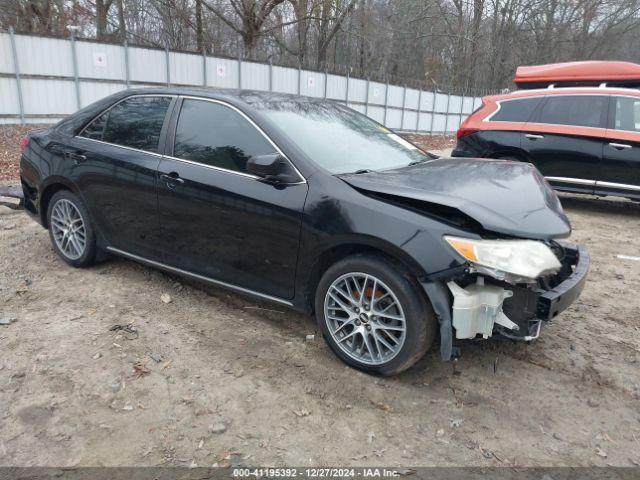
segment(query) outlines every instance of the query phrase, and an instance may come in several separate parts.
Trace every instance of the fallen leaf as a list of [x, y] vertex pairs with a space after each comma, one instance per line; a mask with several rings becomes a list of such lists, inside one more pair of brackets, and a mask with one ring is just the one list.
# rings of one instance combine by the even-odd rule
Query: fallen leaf
[[133, 374], [136, 379], [138, 379], [143, 376], [147, 375], [151, 372], [150, 371], [146, 366], [146, 365], [140, 362], [136, 363], [133, 367]]
[[392, 412], [393, 410], [393, 408], [389, 405], [382, 402], [377, 402], [372, 400], [371, 403], [377, 408], [385, 412]]

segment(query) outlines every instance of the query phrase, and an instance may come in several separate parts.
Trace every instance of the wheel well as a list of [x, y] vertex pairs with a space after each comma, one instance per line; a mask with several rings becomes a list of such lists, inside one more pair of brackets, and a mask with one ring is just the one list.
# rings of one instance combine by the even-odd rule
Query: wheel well
[[408, 271], [414, 279], [425, 272], [418, 271], [417, 267], [381, 249], [369, 245], [361, 244], [344, 244], [329, 249], [322, 253], [316, 261], [307, 278], [305, 293], [305, 305], [309, 313], [313, 313], [314, 309], [315, 297], [316, 290], [320, 280], [329, 267], [341, 260], [352, 255], [359, 254], [365, 254], [372, 255], [384, 258], [394, 263]]
[[48, 185], [42, 193], [40, 200], [40, 213], [42, 224], [45, 228], [48, 228], [47, 217], [47, 212], [50, 201], [54, 194], [62, 190], [66, 190], [71, 191], [66, 185], [59, 183], [53, 183], [55, 184]]

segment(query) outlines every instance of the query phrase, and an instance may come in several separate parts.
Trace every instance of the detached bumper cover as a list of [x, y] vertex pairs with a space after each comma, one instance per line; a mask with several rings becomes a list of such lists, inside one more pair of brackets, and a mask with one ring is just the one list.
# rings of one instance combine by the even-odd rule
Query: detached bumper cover
[[[564, 257], [561, 262], [564, 268], [552, 279], [553, 287], [533, 289], [500, 283], [501, 287], [514, 294], [505, 299], [502, 305], [502, 311], [508, 319], [517, 325], [518, 329], [508, 329], [499, 324], [495, 333], [516, 340], [527, 341], [537, 338], [543, 325], [570, 306], [580, 295], [586, 282], [590, 261], [586, 248], [577, 245], [563, 244]], [[422, 284], [434, 308], [440, 323], [441, 345], [441, 359], [447, 361], [459, 355], [459, 348], [452, 345], [458, 331], [453, 328], [453, 311], [450, 292], [443, 280], [463, 279], [468, 274], [466, 270], [455, 269], [446, 275], [429, 279]], [[472, 335], [463, 335], [466, 339]]]
[[585, 285], [590, 264], [590, 257], [585, 247], [578, 245], [565, 245], [565, 257], [564, 262], [568, 262], [573, 268], [573, 272], [554, 288], [547, 290], [539, 290], [539, 295], [535, 317], [546, 321], [550, 320], [570, 306], [580, 295]]

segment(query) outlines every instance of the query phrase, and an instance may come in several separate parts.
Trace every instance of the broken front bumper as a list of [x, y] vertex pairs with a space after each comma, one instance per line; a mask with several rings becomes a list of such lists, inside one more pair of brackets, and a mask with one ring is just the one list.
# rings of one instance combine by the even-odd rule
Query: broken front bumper
[[590, 257], [585, 247], [578, 245], [565, 245], [565, 258], [563, 263], [568, 264], [572, 271], [568, 276], [557, 285], [549, 290], [538, 290], [539, 295], [536, 312], [536, 317], [546, 321], [550, 320], [567, 308], [579, 297], [585, 285], [590, 264]]
[[477, 275], [474, 282], [463, 288], [454, 281], [448, 282], [448, 286], [454, 298], [452, 308], [452, 324], [458, 339], [474, 338], [478, 335], [488, 338], [495, 332], [512, 339], [529, 341], [537, 338], [544, 322], [549, 321], [575, 301], [583, 290], [589, 267], [589, 255], [584, 247], [569, 245], [563, 246], [562, 268], [557, 274], [540, 280], [539, 285], [535, 288], [498, 282], [486, 276]]
[[440, 322], [441, 344], [441, 355], [444, 360], [448, 360], [457, 355], [457, 349], [453, 347], [453, 338], [474, 338], [480, 334], [485, 338], [495, 334], [518, 340], [528, 341], [537, 338], [544, 324], [552, 319], [572, 304], [580, 296], [585, 284], [590, 262], [588, 251], [582, 246], [563, 244], [562, 249], [561, 270], [554, 276], [541, 280], [537, 288], [507, 284], [483, 275], [464, 273], [448, 278], [430, 279], [422, 284], [431, 301]]

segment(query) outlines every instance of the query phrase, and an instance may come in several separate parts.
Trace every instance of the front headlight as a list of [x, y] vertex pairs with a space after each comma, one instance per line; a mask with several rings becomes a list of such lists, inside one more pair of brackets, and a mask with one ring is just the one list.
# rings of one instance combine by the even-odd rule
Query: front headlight
[[542, 242], [530, 240], [479, 240], [457, 237], [445, 236], [444, 238], [451, 247], [459, 254], [474, 265], [506, 273], [518, 277], [518, 281], [526, 281], [531, 282], [543, 275], [556, 272], [561, 268], [561, 264], [549, 247]]

